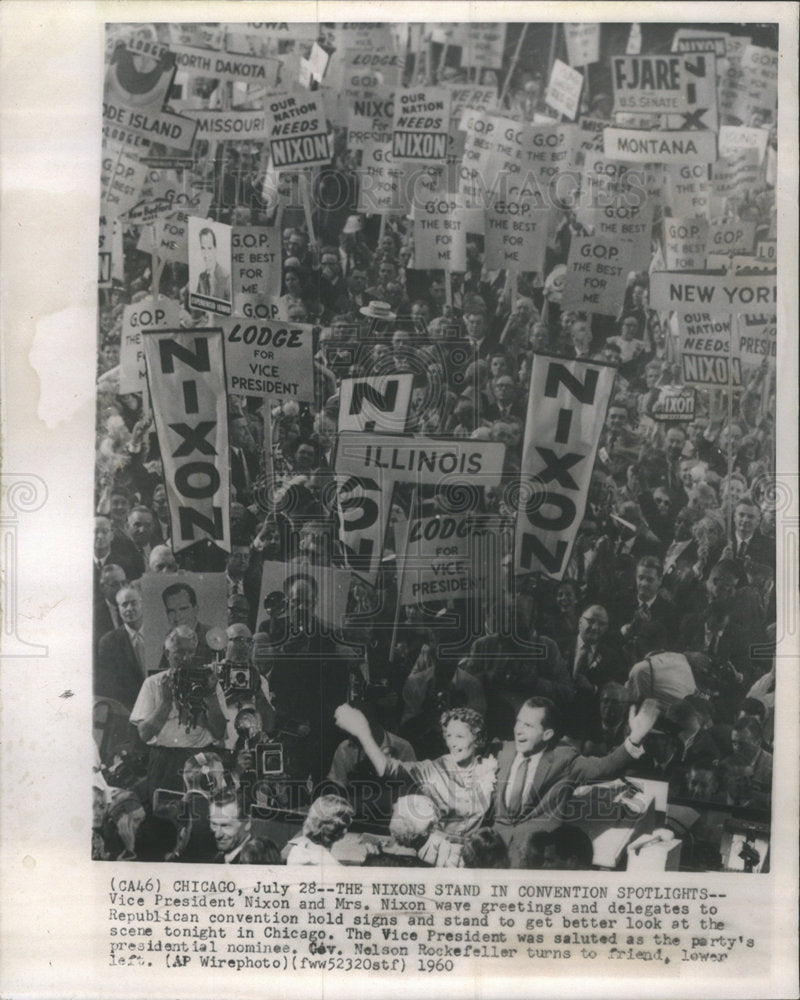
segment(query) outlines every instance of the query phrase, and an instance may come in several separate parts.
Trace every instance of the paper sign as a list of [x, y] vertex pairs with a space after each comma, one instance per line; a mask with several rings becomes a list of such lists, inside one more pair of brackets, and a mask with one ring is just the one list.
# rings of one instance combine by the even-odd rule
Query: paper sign
[[731, 220], [711, 220], [708, 244], [711, 252], [717, 253], [721, 252], [735, 254], [750, 254], [753, 250], [755, 241], [756, 221]]
[[711, 132], [689, 130], [685, 131], [652, 133], [647, 132], [609, 127], [604, 130], [604, 153], [611, 158], [642, 163], [684, 164], [694, 161], [702, 161], [710, 163], [716, 160], [716, 135]]
[[760, 312], [769, 309], [775, 309], [777, 301], [775, 277], [762, 275], [732, 277], [728, 276], [692, 275], [665, 271], [652, 273], [650, 281], [650, 304], [653, 309], [685, 313], [703, 309], [709, 312], [722, 313]]
[[188, 110], [184, 113], [196, 123], [198, 137], [212, 141], [240, 140], [244, 139], [261, 140], [269, 138], [272, 124], [272, 117], [263, 111], [204, 110], [200, 111]]
[[371, 132], [359, 141], [362, 150], [359, 192], [358, 211], [370, 214], [396, 213], [407, 210], [408, 204], [405, 194], [406, 187], [403, 181], [405, 174], [402, 164], [395, 164], [392, 155], [392, 141], [390, 132], [383, 133]]
[[201, 309], [221, 315], [230, 315], [232, 310], [231, 257], [231, 227], [211, 220], [190, 216], [188, 222], [189, 302], [190, 308]]
[[210, 651], [205, 641], [206, 634], [213, 626], [224, 631], [227, 627], [227, 576], [223, 573], [159, 573], [146, 572], [140, 582], [143, 613], [142, 637], [144, 641], [145, 667], [149, 674], [167, 668], [164, 640], [177, 624], [185, 624], [196, 631], [199, 642], [199, 652], [204, 652], [208, 662], [211, 658]]
[[155, 253], [163, 261], [174, 261], [186, 263], [188, 252], [188, 241], [189, 213], [200, 218], [205, 218], [209, 211], [213, 194], [207, 191], [194, 191], [189, 196], [189, 200], [166, 216], [158, 218], [152, 226], [142, 226], [137, 249], [149, 253]]
[[700, 270], [705, 268], [709, 227], [709, 221], [702, 217], [675, 218], [669, 217], [663, 220], [664, 250], [665, 265], [668, 270]]
[[328, 164], [331, 158], [331, 147], [322, 100], [318, 93], [299, 90], [291, 94], [277, 95], [267, 101], [267, 110], [272, 117], [272, 126], [270, 132], [270, 151], [273, 165], [279, 170], [294, 167], [303, 167]]
[[710, 200], [713, 188], [710, 172], [710, 163], [696, 163], [679, 165], [671, 163], [664, 166], [667, 185], [667, 203], [676, 217], [687, 217], [710, 214]]
[[290, 323], [282, 321], [256, 322], [246, 319], [232, 318], [218, 321], [223, 333], [228, 391], [243, 395], [291, 398], [301, 402], [312, 402], [314, 398], [314, 373], [311, 325]]
[[533, 358], [521, 471], [521, 500], [517, 515], [515, 538], [515, 572], [519, 574], [539, 571], [555, 579], [562, 579], [585, 510], [596, 453], [615, 376], [614, 368], [575, 360], [557, 359], [536, 353]]
[[599, 61], [600, 33], [600, 23], [566, 23], [564, 27], [568, 62], [571, 67], [584, 67]]
[[615, 316], [619, 313], [627, 283], [628, 274], [634, 268], [630, 244], [618, 244], [615, 240], [594, 236], [572, 236], [562, 299], [562, 308], [604, 315]]
[[532, 197], [496, 198], [486, 210], [486, 221], [484, 257], [487, 266], [491, 269], [505, 269], [511, 273], [532, 272], [543, 273], [550, 215], [549, 211], [539, 206]]
[[140, 197], [141, 188], [148, 174], [148, 169], [138, 156], [126, 150], [122, 147], [111, 144], [104, 144], [101, 166], [101, 186], [103, 210], [110, 215], [123, 216]]
[[466, 228], [464, 219], [460, 212], [464, 205], [454, 196], [440, 196], [430, 198], [415, 207], [414, 216], [414, 265], [416, 269], [443, 268], [458, 271], [466, 271]]
[[583, 85], [583, 76], [579, 71], [556, 59], [553, 65], [545, 99], [547, 104], [560, 114], [564, 115], [571, 120], [575, 118], [579, 106], [581, 90]]
[[405, 430], [414, 376], [410, 373], [395, 375], [382, 375], [359, 378], [343, 378], [340, 383], [338, 425], [338, 431], [375, 431], [401, 433]]
[[161, 295], [154, 300], [151, 296], [124, 307], [123, 314], [120, 347], [120, 393], [138, 393], [143, 391], [146, 385], [146, 370], [142, 335], [150, 330], [178, 327], [180, 318], [180, 305], [173, 300]]
[[214, 78], [221, 81], [240, 82], [256, 82], [272, 87], [276, 82], [279, 63], [273, 60], [226, 52], [216, 52], [184, 46], [171, 45], [171, 51], [175, 54], [178, 68], [192, 76]]
[[719, 131], [719, 156], [723, 158], [729, 158], [746, 150], [756, 150], [758, 155], [758, 163], [763, 162], [768, 139], [768, 133], [765, 129], [742, 126], [722, 125]]
[[680, 386], [661, 386], [659, 394], [649, 411], [649, 415], [655, 420], [673, 422], [692, 422], [695, 417], [696, 395], [694, 388]]
[[299, 579], [312, 578], [316, 585], [313, 589], [316, 596], [314, 614], [329, 632], [340, 632], [346, 617], [349, 592], [352, 575], [351, 570], [318, 565], [297, 558], [291, 562], [263, 561], [262, 566], [262, 577], [260, 590], [258, 624], [264, 617], [264, 603], [267, 599], [279, 608], [284, 605], [292, 586]]
[[503, 64], [507, 25], [501, 22], [489, 22], [485, 23], [471, 22], [467, 26], [467, 35], [461, 62], [462, 66], [494, 68], [501, 68]]
[[229, 481], [227, 405], [221, 329], [201, 328], [150, 332], [144, 338], [148, 385], [159, 443], [170, 514], [172, 548], [176, 553], [207, 537], [225, 551], [230, 551], [230, 494]]
[[397, 92], [392, 137], [392, 155], [396, 161], [406, 160], [416, 162], [440, 163], [446, 160], [449, 146], [450, 92], [441, 86]]
[[612, 57], [611, 64], [614, 89], [614, 110], [627, 112], [634, 111], [662, 113], [687, 110], [687, 83], [683, 57], [679, 55], [659, 55], [635, 56], [623, 55]]
[[400, 582], [400, 603], [405, 606], [432, 600], [446, 600], [468, 596], [479, 584], [474, 574], [474, 562], [471, 557], [472, 540], [471, 519], [465, 515], [449, 514], [425, 517], [412, 517], [406, 524], [405, 541]]
[[281, 287], [281, 245], [280, 232], [274, 227], [234, 227], [231, 239], [233, 310], [235, 315], [244, 315], [244, 304], [268, 303], [271, 298], [279, 296]]

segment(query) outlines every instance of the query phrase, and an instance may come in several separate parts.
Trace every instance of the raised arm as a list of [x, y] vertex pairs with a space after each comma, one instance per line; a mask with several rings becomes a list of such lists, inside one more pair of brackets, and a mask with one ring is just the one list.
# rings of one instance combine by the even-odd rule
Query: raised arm
[[373, 737], [367, 719], [361, 711], [347, 704], [343, 704], [336, 709], [334, 717], [337, 726], [352, 736], [359, 740], [367, 756], [374, 767], [379, 777], [383, 776], [387, 769], [387, 758]]

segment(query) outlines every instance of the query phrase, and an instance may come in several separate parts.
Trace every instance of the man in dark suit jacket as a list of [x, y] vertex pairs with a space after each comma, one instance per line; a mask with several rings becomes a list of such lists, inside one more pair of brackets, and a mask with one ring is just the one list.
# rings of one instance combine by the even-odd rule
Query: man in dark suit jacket
[[516, 715], [525, 699], [537, 695], [551, 699], [560, 706], [566, 706], [572, 699], [573, 687], [568, 673], [565, 669], [557, 646], [549, 637], [538, 634], [533, 626], [535, 618], [533, 599], [530, 595], [519, 594], [514, 599], [512, 624], [500, 632], [481, 637], [474, 642], [463, 668], [482, 682], [487, 700], [486, 726], [490, 738], [507, 739], [512, 732]]
[[517, 420], [524, 425], [526, 417], [526, 403], [516, 397], [516, 388], [514, 380], [510, 374], [502, 373], [493, 380], [492, 385], [494, 401], [487, 406], [484, 411], [484, 418], [489, 421], [506, 420]]
[[251, 819], [243, 815], [240, 802], [235, 792], [227, 790], [216, 793], [211, 801], [209, 811], [209, 826], [216, 842], [218, 852], [214, 859], [215, 863], [230, 864], [249, 864], [258, 863], [262, 860], [277, 864], [277, 849], [272, 842], [254, 837], [251, 828]]
[[588, 738], [590, 730], [598, 721], [599, 701], [600, 690], [610, 682], [625, 683], [630, 664], [619, 642], [608, 636], [608, 614], [601, 605], [592, 605], [584, 610], [579, 620], [577, 634], [566, 648], [564, 658], [566, 667], [575, 686], [575, 699], [568, 712], [567, 733], [582, 739]]
[[660, 590], [663, 577], [663, 562], [658, 556], [648, 555], [638, 559], [635, 572], [635, 596], [630, 596], [622, 602], [618, 612], [618, 620], [624, 623], [620, 629], [621, 635], [627, 639], [634, 639], [639, 633], [644, 625], [655, 622], [663, 625], [669, 636], [674, 630], [677, 623], [677, 614], [674, 604], [670, 598]]
[[121, 627], [122, 623], [116, 601], [116, 595], [127, 582], [124, 570], [118, 565], [111, 563], [106, 563], [100, 571], [99, 586], [101, 597], [95, 599], [93, 611], [94, 645], [95, 656], [97, 653], [100, 639], [107, 633]]
[[196, 293], [227, 301], [231, 300], [231, 287], [230, 276], [217, 261], [217, 244], [215, 232], [209, 227], [203, 227], [199, 235], [200, 253], [203, 269], [199, 275]]
[[598, 782], [620, 776], [631, 763], [643, 754], [642, 741], [655, 723], [660, 710], [655, 702], [646, 700], [637, 712], [631, 711], [629, 717], [629, 734], [624, 743], [603, 757], [583, 757], [574, 747], [557, 743], [560, 726], [557, 708], [548, 698], [530, 698], [520, 708], [514, 730], [514, 742], [504, 742], [498, 754], [497, 778], [493, 799], [493, 825], [508, 845], [513, 867], [521, 858], [528, 835], [538, 828], [551, 829], [567, 818], [567, 803], [578, 784]]
[[145, 677], [144, 648], [141, 632], [143, 619], [141, 598], [138, 591], [124, 586], [116, 595], [122, 626], [104, 635], [99, 642], [94, 672], [94, 696], [109, 697], [118, 701], [130, 711], [133, 707]]
[[769, 539], [762, 535], [759, 529], [761, 514], [759, 507], [751, 500], [743, 498], [736, 504], [733, 514], [733, 536], [731, 540], [731, 553], [739, 568], [739, 583], [747, 582], [744, 561], [748, 559], [774, 569], [776, 561], [776, 548], [774, 539]]
[[94, 526], [94, 600], [103, 599], [100, 587], [100, 576], [104, 567], [111, 564], [121, 567], [128, 581], [140, 578], [144, 571], [144, 564], [136, 547], [129, 538], [115, 534], [110, 519], [103, 516], [96, 516]]

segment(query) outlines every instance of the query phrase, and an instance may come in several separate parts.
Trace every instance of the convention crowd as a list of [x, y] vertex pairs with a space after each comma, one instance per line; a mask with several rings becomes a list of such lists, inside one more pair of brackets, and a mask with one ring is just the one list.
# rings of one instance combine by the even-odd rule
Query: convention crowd
[[[483, 237], [468, 235], [463, 272], [414, 269], [414, 222], [404, 213], [371, 216], [359, 210], [359, 151], [335, 125], [332, 161], [314, 171], [312, 216], [289, 204], [279, 220], [263, 186], [267, 142], [194, 143], [192, 178], [212, 194], [209, 219], [235, 226], [279, 225], [282, 256], [279, 320], [314, 326], [314, 399], [228, 395], [231, 552], [206, 541], [175, 553], [159, 443], [146, 393], [119, 393], [120, 343], [124, 308], [152, 294], [153, 260], [139, 246], [139, 226], [122, 220], [124, 272], [99, 292], [94, 561], [95, 825], [91, 850], [94, 858], [240, 863], [337, 863], [337, 845], [360, 831], [367, 865], [590, 868], [593, 856], [580, 793], [597, 783], [616, 792], [592, 807], [621, 822], [636, 813], [637, 778], [667, 782], [673, 831], [682, 838], [681, 866], [688, 870], [721, 869], [722, 824], [733, 815], [769, 826], [771, 800], [776, 630], [775, 371], [767, 362], [743, 369], [742, 386], [695, 386], [695, 412], [689, 420], [661, 420], [656, 404], [665, 388], [682, 383], [679, 349], [668, 316], [649, 307], [662, 206], [656, 203], [651, 257], [639, 260], [613, 317], [562, 309], [563, 278], [572, 239], [587, 233], [569, 206], [557, 206], [542, 272], [510, 275], [486, 257]], [[316, 570], [348, 568], [352, 555], [342, 543], [335, 471], [341, 380], [404, 373], [414, 376], [405, 433], [459, 441], [500, 442], [506, 447], [501, 484], [460, 493], [449, 487], [396, 485], [380, 567], [372, 582], [352, 574], [345, 616], [333, 627], [321, 617]], [[537, 355], [602, 362], [616, 370], [582, 521], [563, 578], [514, 574], [514, 535], [532, 366]], [[493, 585], [453, 599], [401, 603], [398, 592], [404, 522], [422, 513], [458, 516], [493, 540], [486, 556]], [[162, 572], [175, 578], [162, 595], [170, 629], [157, 671], [144, 668], [142, 579]], [[512, 74], [502, 114], [524, 122], [546, 113], [543, 72], [519, 62]], [[184, 329], [214, 326], [214, 317], [191, 307], [187, 264], [172, 260], [161, 270], [159, 292], [177, 304]], [[728, 205], [734, 217], [756, 222], [756, 240], [775, 238], [775, 188], [765, 181]], [[224, 578], [228, 604], [199, 619], [197, 575]], [[581, 114], [612, 118], [600, 64]], [[262, 597], [262, 563], [286, 563], [284, 588]], [[294, 817], [294, 835], [285, 844], [269, 834], [276, 817]], [[210, 102], [214, 86], [197, 77], [194, 92]], [[440, 80], [462, 81], [458, 67], [440, 65]]]

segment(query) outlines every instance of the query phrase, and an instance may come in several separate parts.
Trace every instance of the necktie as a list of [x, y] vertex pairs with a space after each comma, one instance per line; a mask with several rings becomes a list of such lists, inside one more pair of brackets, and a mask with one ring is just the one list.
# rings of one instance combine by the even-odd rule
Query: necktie
[[144, 643], [140, 632], [135, 632], [133, 638], [133, 645], [135, 654], [141, 671], [143, 675], [146, 675], [144, 649]]
[[530, 757], [525, 757], [518, 767], [509, 793], [508, 802], [508, 812], [510, 816], [515, 817], [521, 813], [522, 809], [523, 791], [526, 783], [530, 761]]
[[574, 674], [576, 677], [581, 674], [586, 674], [590, 662], [591, 654], [591, 648], [584, 644], [579, 654], [575, 665]]
[[743, 540], [739, 546], [738, 557], [743, 559], [746, 555], [748, 542]]
[[200, 276], [200, 294], [206, 295], [210, 295], [210, 285], [208, 272], [202, 272]]

